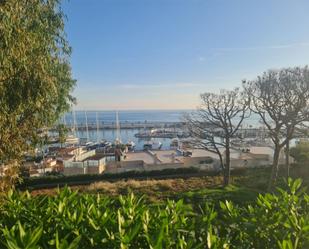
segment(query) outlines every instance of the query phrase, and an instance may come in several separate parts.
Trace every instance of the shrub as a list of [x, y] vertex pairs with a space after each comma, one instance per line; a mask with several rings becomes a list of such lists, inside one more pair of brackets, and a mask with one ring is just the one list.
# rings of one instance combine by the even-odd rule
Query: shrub
[[135, 248], [234, 248], [279, 248], [283, 249], [298, 248], [309, 248], [309, 196], [300, 188], [301, 180], [288, 180], [288, 190], [278, 189], [277, 194], [270, 194], [260, 195], [254, 203], [243, 207], [237, 206], [230, 201], [222, 202], [218, 209], [206, 203], [201, 203], [201, 207], [199, 212], [194, 211], [190, 205], [184, 203], [183, 200], [175, 201], [168, 200], [161, 204], [147, 204], [142, 197], [137, 197], [132, 194], [115, 198], [105, 197], [100, 195], [80, 194], [65, 188], [53, 196], [41, 196], [33, 197], [27, 192], [22, 193], [10, 191], [0, 205], [0, 240], [3, 248]]
[[201, 164], [210, 164], [214, 162], [213, 158], [209, 157], [208, 156], [205, 160], [198, 162]]
[[198, 173], [200, 169], [191, 167], [193, 168], [166, 169], [153, 171], [131, 171], [115, 174], [110, 173], [100, 174], [88, 174], [67, 176], [61, 175], [53, 175], [41, 177], [34, 177], [24, 178], [22, 183], [17, 186], [19, 189], [23, 189], [36, 186], [48, 184], [68, 184], [76, 182], [88, 182], [104, 180], [111, 180], [124, 179], [135, 178], [152, 177], [156, 177], [172, 175], [185, 175], [189, 174]]
[[309, 160], [309, 142], [305, 141], [298, 143], [296, 146], [291, 148], [290, 151], [290, 155], [297, 161], [295, 162], [301, 163], [308, 162]]

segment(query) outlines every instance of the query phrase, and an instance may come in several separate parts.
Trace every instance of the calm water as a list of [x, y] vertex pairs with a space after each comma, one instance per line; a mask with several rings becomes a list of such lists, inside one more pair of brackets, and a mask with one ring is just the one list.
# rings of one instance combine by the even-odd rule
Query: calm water
[[[180, 122], [184, 114], [191, 111], [185, 110], [173, 110], [175, 111], [169, 110], [167, 111], [163, 110], [150, 110], [144, 111], [118, 111], [119, 123], [128, 122], [132, 123], [135, 122]], [[116, 119], [116, 111], [76, 111], [75, 114], [76, 124], [85, 124], [87, 118], [88, 124], [96, 124], [96, 115], [97, 115], [99, 123], [115, 123]], [[68, 124], [73, 124], [73, 113], [72, 112], [65, 114], [65, 120], [61, 120], [62, 122], [64, 121]]]
[[[194, 110], [142, 110], [138, 111], [118, 111], [118, 116], [120, 124], [126, 122], [132, 123], [143, 122], [179, 122], [183, 120], [183, 116], [187, 113], [190, 113]], [[75, 111], [75, 116], [76, 124], [86, 124], [86, 118], [89, 125], [96, 125], [96, 117], [97, 115], [98, 122], [101, 123], [111, 124], [116, 122], [116, 111]], [[244, 123], [245, 126], [260, 126], [259, 118], [256, 114], [252, 114], [251, 117], [245, 120]], [[73, 126], [74, 120], [74, 115], [72, 112], [68, 112], [59, 122], [64, 122], [68, 125]]]

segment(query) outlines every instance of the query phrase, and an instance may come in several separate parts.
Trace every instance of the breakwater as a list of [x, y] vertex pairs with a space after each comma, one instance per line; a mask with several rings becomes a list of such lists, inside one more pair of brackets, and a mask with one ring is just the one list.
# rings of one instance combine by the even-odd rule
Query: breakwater
[[[185, 123], [181, 122], [149, 122], [145, 121], [147, 122], [123, 122], [119, 123], [119, 128], [122, 129], [152, 129], [171, 128], [180, 128], [184, 127]], [[72, 124], [68, 124], [66, 125], [68, 129], [73, 129], [73, 127], [75, 127], [75, 129], [82, 131], [87, 130], [95, 130], [100, 129], [98, 130], [107, 129], [117, 129], [117, 124], [114, 122], [107, 123], [103, 122], [99, 122], [98, 124], [94, 123], [88, 123], [87, 125], [84, 123], [74, 125], [76, 126], [72, 126]], [[51, 130], [56, 130], [56, 126], [51, 128]]]

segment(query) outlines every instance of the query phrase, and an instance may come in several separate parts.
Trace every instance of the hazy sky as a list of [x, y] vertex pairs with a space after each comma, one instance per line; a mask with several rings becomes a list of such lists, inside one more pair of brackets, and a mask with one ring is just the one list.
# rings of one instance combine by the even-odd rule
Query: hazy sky
[[239, 86], [243, 78], [251, 79], [268, 69], [290, 66], [304, 65], [309, 63], [309, 1], [305, 0], [71, 0], [63, 5], [68, 18], [66, 29], [69, 41], [73, 49], [72, 60], [73, 74], [77, 81], [77, 86], [74, 93], [78, 101], [77, 109], [190, 109], [198, 106], [200, 93]]

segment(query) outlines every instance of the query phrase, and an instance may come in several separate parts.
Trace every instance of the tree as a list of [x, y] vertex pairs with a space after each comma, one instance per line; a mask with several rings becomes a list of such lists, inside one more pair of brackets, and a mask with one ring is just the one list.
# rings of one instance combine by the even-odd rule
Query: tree
[[194, 147], [203, 149], [215, 153], [219, 156], [221, 167], [224, 173], [224, 183], [225, 185], [229, 184], [230, 178], [230, 159], [231, 139], [236, 136], [236, 134], [240, 127], [244, 119], [248, 117], [249, 102], [238, 88], [232, 91], [221, 90], [219, 94], [211, 93], [205, 93], [200, 95], [202, 104], [195, 113], [190, 114], [186, 118], [188, 129], [192, 138], [191, 142]]
[[309, 72], [308, 67], [301, 68], [295, 67], [297, 68], [289, 68], [278, 70], [272, 70], [265, 72], [255, 80], [248, 82], [244, 82], [245, 91], [252, 101], [251, 110], [258, 114], [268, 130], [268, 134], [274, 145], [274, 153], [271, 174], [268, 186], [270, 190], [276, 182], [279, 168], [279, 159], [282, 148], [286, 146], [287, 159], [286, 162], [288, 167], [289, 144], [290, 140], [294, 137], [296, 128], [304, 122], [309, 120], [308, 104], [309, 98]]
[[57, 129], [59, 140], [60, 145], [61, 143], [61, 147], [62, 147], [66, 140], [68, 132], [68, 128], [63, 124], [58, 124]]
[[68, 110], [74, 99], [70, 94], [75, 84], [72, 78], [69, 57], [71, 50], [65, 38], [64, 27], [64, 15], [61, 9], [59, 0], [31, 0], [27, 1], [13, 0], [0, 1], [0, 161], [7, 165], [11, 162], [20, 160], [23, 154], [34, 147], [38, 140], [38, 131], [43, 127], [48, 127], [54, 123], [64, 111]]

